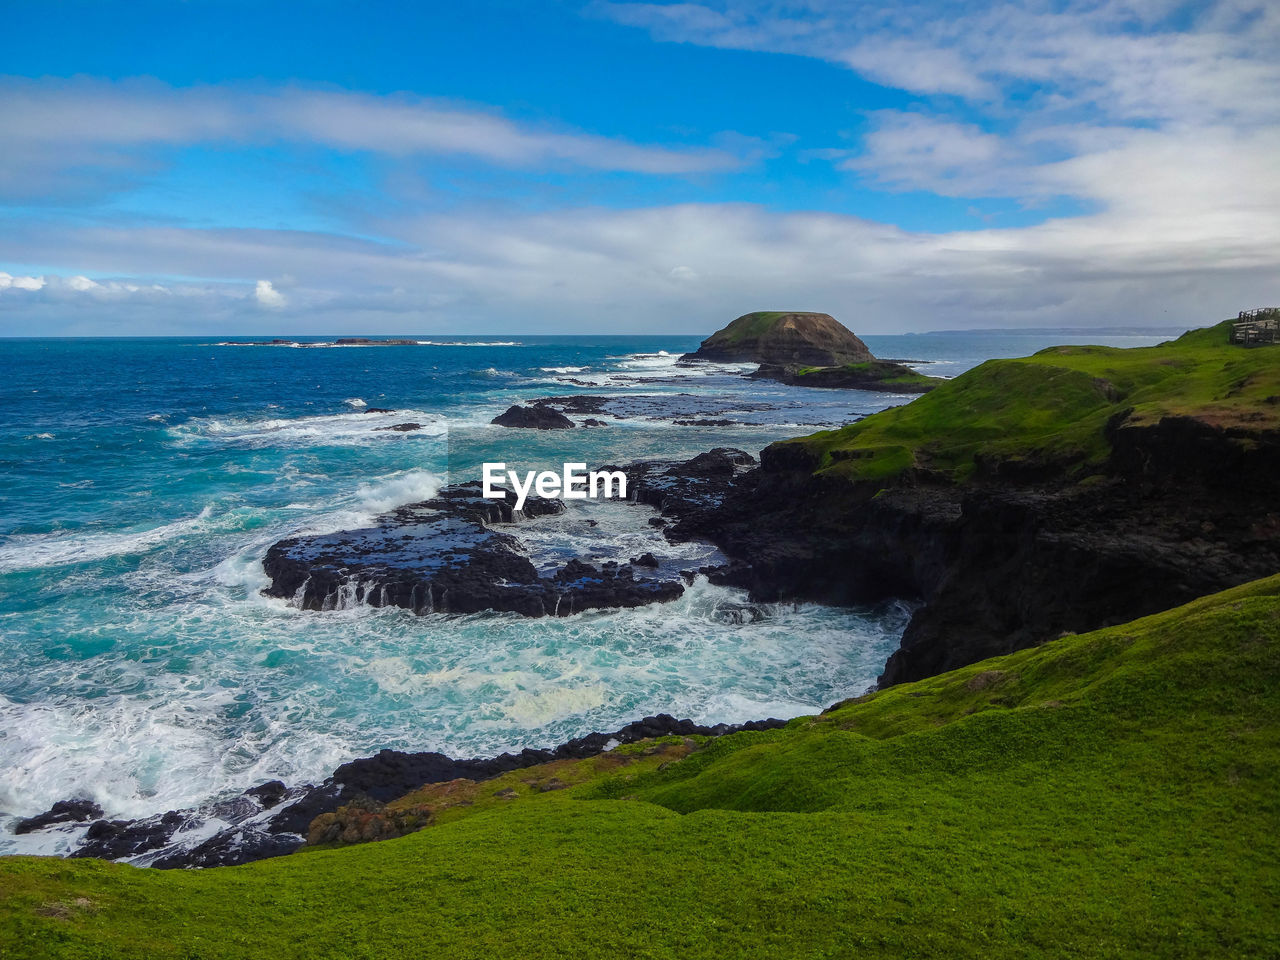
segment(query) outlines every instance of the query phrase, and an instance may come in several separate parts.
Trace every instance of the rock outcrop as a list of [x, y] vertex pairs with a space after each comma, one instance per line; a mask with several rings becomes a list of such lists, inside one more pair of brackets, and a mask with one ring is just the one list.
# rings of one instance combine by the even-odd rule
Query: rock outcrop
[[[387, 750], [340, 765], [322, 784], [288, 787], [280, 781], [269, 781], [223, 801], [132, 820], [102, 818], [102, 810], [88, 800], [59, 801], [48, 813], [30, 819], [28, 831], [69, 829], [70, 824], [93, 819], [69, 856], [124, 860], [163, 869], [236, 865], [291, 853], [300, 847], [314, 820], [345, 806], [382, 804], [428, 784], [443, 783], [458, 779], [485, 780], [508, 772], [554, 761], [592, 757], [617, 746], [665, 736], [718, 736], [745, 730], [760, 731], [785, 726], [785, 720], [772, 719], [709, 726], [663, 714], [644, 718], [607, 733], [591, 733], [549, 749], [527, 749], [490, 758], [454, 759], [439, 753]], [[183, 840], [192, 833], [211, 834], [195, 846]]]
[[562, 413], [543, 405], [531, 406], [513, 405], [505, 412], [492, 420], [492, 424], [506, 427], [532, 429], [565, 429], [575, 427], [574, 423]]
[[866, 390], [901, 393], [925, 393], [944, 383], [946, 379], [927, 376], [902, 363], [882, 360], [872, 360], [838, 366], [799, 367], [763, 364], [750, 376], [754, 379], [769, 379], [796, 386]]
[[1167, 346], [1129, 351], [1098, 347], [1056, 347], [1026, 359], [989, 362], [921, 399], [842, 429], [773, 445], [764, 451], [761, 468], [731, 476], [713, 504], [666, 495], [658, 499], [668, 539], [710, 539], [733, 561], [711, 579], [747, 587], [755, 600], [805, 599], [854, 604], [901, 598], [921, 603], [880, 681], [884, 685], [921, 678], [1055, 638], [1132, 620], [1280, 571], [1280, 365], [1260, 350], [1225, 349], [1225, 332], [1196, 331]]
[[550, 577], [541, 577], [514, 533], [494, 528], [493, 524], [514, 524], [518, 519], [563, 513], [561, 500], [531, 496], [520, 513], [514, 510], [515, 495], [504, 491], [504, 499], [484, 498], [478, 482], [447, 487], [431, 500], [406, 505], [378, 518], [373, 526], [323, 535], [292, 537], [272, 545], [263, 562], [271, 582], [264, 593], [292, 601], [305, 610], [330, 610], [361, 604], [377, 607], [396, 606], [418, 613], [471, 613], [487, 610], [516, 612], [527, 616], [566, 615], [592, 608], [636, 606], [675, 599], [684, 592], [677, 581], [634, 576], [632, 566], [609, 561], [598, 568], [573, 559]]
[[741, 316], [702, 342], [697, 350], [684, 356], [681, 360], [704, 360], [769, 364], [787, 367], [836, 366], [873, 360], [873, 354], [859, 338], [828, 314], [801, 312], [756, 312]]

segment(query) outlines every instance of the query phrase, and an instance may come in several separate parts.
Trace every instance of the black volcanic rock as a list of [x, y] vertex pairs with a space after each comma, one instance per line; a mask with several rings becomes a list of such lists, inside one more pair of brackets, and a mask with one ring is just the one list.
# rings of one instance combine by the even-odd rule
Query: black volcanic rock
[[272, 581], [265, 594], [291, 600], [303, 609], [330, 610], [358, 604], [401, 607], [419, 613], [473, 613], [485, 610], [518, 612], [527, 616], [566, 615], [598, 607], [629, 607], [676, 599], [684, 590], [675, 580], [634, 579], [629, 568], [589, 568], [575, 561], [551, 577], [540, 577], [514, 533], [492, 528], [491, 524], [512, 524], [520, 518], [559, 514], [565, 509], [561, 500], [529, 497], [520, 516], [514, 509], [515, 496], [508, 491], [503, 499], [484, 499], [478, 482], [447, 487], [431, 500], [404, 506], [378, 518], [373, 526], [323, 535], [288, 538], [271, 546], [263, 562]]
[[[658, 509], [663, 516], [648, 519], [651, 525], [662, 527], [667, 540], [676, 541], [700, 539], [695, 531], [703, 527], [717, 532], [716, 518], [726, 506], [726, 500], [734, 494], [736, 480], [756, 463], [756, 459], [744, 451], [732, 448], [716, 448], [684, 461], [639, 461], [620, 467], [610, 467], [605, 469], [620, 469], [628, 476], [628, 495], [636, 501]], [[674, 526], [667, 526], [673, 520], [677, 521]]]
[[415, 431], [421, 429], [421, 424], [416, 422], [405, 422], [388, 426], [375, 428], [375, 431], [387, 431], [406, 432]]
[[515, 428], [538, 429], [565, 429], [574, 427], [574, 422], [561, 413], [546, 406], [527, 406], [513, 405], [505, 412], [492, 420], [491, 424]]
[[88, 799], [78, 798], [56, 802], [47, 812], [19, 821], [14, 828], [14, 834], [25, 834], [57, 824], [76, 823], [97, 819], [103, 817], [103, 809], [96, 803]]
[[943, 378], [932, 377], [919, 373], [905, 364], [882, 359], [836, 366], [804, 367], [764, 364], [747, 376], [751, 379], [769, 379], [795, 386], [867, 390], [900, 393], [925, 393], [946, 382]]
[[680, 359], [760, 363], [794, 367], [817, 366], [836, 366], [874, 360], [872, 353], [859, 338], [828, 314], [801, 312], [757, 312], [741, 316], [702, 342], [698, 349]]
[[[230, 866], [291, 853], [302, 846], [309, 826], [316, 817], [352, 803], [385, 803], [428, 784], [459, 779], [486, 780], [510, 771], [560, 759], [584, 759], [620, 745], [665, 736], [718, 736], [741, 731], [762, 731], [784, 726], [786, 721], [771, 718], [739, 724], [702, 725], [664, 713], [640, 719], [610, 733], [591, 733], [549, 749], [528, 749], [484, 759], [454, 759], [434, 751], [417, 753], [388, 750], [343, 764], [322, 784], [287, 788], [278, 781], [270, 781], [229, 800], [134, 820], [95, 820], [70, 856], [79, 858], [126, 859], [161, 869]], [[180, 834], [215, 822], [226, 825], [192, 848], [183, 845]], [[56, 808], [84, 801], [62, 801]]]
[[607, 404], [615, 398], [606, 396], [586, 395], [569, 395], [538, 398], [528, 402], [530, 406], [548, 409], [562, 413], [587, 414], [598, 414], [607, 415], [619, 418], [617, 414], [606, 409]]
[[1084, 632], [1158, 612], [1280, 570], [1280, 517], [1275, 508], [1276, 470], [1280, 468], [1280, 436], [1257, 433], [1254, 446], [1241, 446], [1224, 430], [1165, 418], [1151, 425], [1116, 427], [1107, 475], [1084, 487], [1014, 464], [992, 463], [966, 485], [950, 485], [913, 477], [862, 484], [814, 472], [818, 464], [796, 443], [766, 448], [759, 470], [738, 470], [703, 488], [665, 470], [632, 469], [637, 498], [658, 507], [670, 522], [663, 530], [669, 540], [704, 539], [715, 543], [732, 561], [727, 569], [710, 573], [713, 581], [747, 588], [752, 600], [768, 602], [801, 599], [848, 605], [903, 600], [920, 604], [881, 679], [882, 686], [923, 678], [1055, 638], [1064, 632]]

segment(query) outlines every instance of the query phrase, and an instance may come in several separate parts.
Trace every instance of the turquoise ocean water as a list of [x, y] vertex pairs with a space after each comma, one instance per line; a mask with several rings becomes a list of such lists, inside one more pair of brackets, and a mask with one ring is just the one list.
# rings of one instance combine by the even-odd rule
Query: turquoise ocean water
[[[410, 346], [289, 348], [225, 345], [214, 339], [0, 341], [0, 828], [69, 796], [93, 796], [111, 816], [142, 816], [235, 793], [261, 780], [316, 781], [346, 760], [387, 747], [471, 756], [554, 743], [663, 711], [709, 723], [808, 713], [872, 685], [905, 624], [905, 608], [837, 609], [805, 604], [772, 606], [760, 622], [739, 622], [740, 592], [697, 582], [677, 603], [532, 621], [514, 615], [428, 616], [359, 607], [317, 614], [262, 596], [261, 560], [269, 544], [290, 533], [351, 528], [399, 504], [424, 499], [446, 481], [451, 436], [491, 459], [618, 463], [642, 457], [682, 457], [722, 444], [749, 450], [910, 400], [904, 395], [791, 388], [740, 377], [750, 367], [675, 365], [697, 337], [435, 337]], [[574, 502], [568, 512], [521, 529], [546, 554], [629, 557], [648, 550], [697, 566], [715, 555], [707, 546], [665, 544], [637, 505]], [[988, 357], [1021, 355], [1059, 341], [1149, 344], [1160, 338], [952, 334], [865, 338], [878, 356], [936, 361], [922, 370], [951, 377]], [[605, 427], [519, 437], [487, 421], [520, 398], [585, 393], [618, 396], [614, 409], [628, 416]], [[731, 420], [729, 427], [676, 425], [676, 419]], [[26, 848], [1, 828], [0, 852]], [[422, 424], [413, 432], [375, 430], [407, 420]]]

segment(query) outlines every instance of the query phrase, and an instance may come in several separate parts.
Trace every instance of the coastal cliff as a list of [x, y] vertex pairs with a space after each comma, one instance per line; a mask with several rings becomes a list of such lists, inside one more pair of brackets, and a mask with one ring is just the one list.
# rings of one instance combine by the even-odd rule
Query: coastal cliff
[[671, 537], [710, 537], [736, 561], [716, 578], [746, 587], [759, 600], [802, 598], [847, 604], [911, 597], [922, 604], [880, 680], [883, 686], [915, 679], [1058, 637], [1132, 619], [1280, 570], [1280, 358], [1272, 348], [1248, 350], [1230, 345], [1225, 324], [1152, 348], [1057, 347], [1020, 360], [990, 361], [914, 402], [843, 428], [772, 445], [716, 510], [672, 510]]

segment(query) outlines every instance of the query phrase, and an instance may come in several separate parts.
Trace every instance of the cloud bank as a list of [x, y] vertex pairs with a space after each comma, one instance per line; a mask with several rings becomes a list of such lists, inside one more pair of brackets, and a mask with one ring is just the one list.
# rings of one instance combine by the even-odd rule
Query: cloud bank
[[[750, 308], [829, 310], [863, 333], [969, 327], [1201, 324], [1280, 297], [1280, 7], [1244, 0], [1189, 6], [1164, 1], [895, 5], [809, 0], [801, 3], [592, 3], [590, 15], [648, 31], [653, 40], [814, 58], [904, 93], [900, 107], [865, 112], [853, 134], [834, 116], [829, 141], [776, 148], [830, 166], [852, 188], [919, 197], [1013, 201], [1030, 210], [1066, 199], [1072, 212], [1029, 225], [910, 231], [856, 216], [739, 202], [513, 208], [466, 201], [430, 210], [393, 192], [378, 217], [362, 211], [345, 230], [235, 228], [128, 218], [35, 216], [17, 206], [0, 231], [0, 263], [57, 265], [66, 269], [0, 273], [0, 332], [141, 332], [703, 332]], [[199, 143], [232, 149], [280, 142], [390, 157], [459, 157], [488, 168], [571, 175], [593, 171], [647, 178], [726, 177], [762, 160], [754, 140], [728, 137], [717, 146], [654, 145], [517, 122], [493, 110], [409, 95], [380, 96], [325, 89], [228, 85], [174, 89], [154, 81], [12, 80], [0, 81], [0, 195], [19, 205], [115, 190], [163, 161], [156, 152]]]

